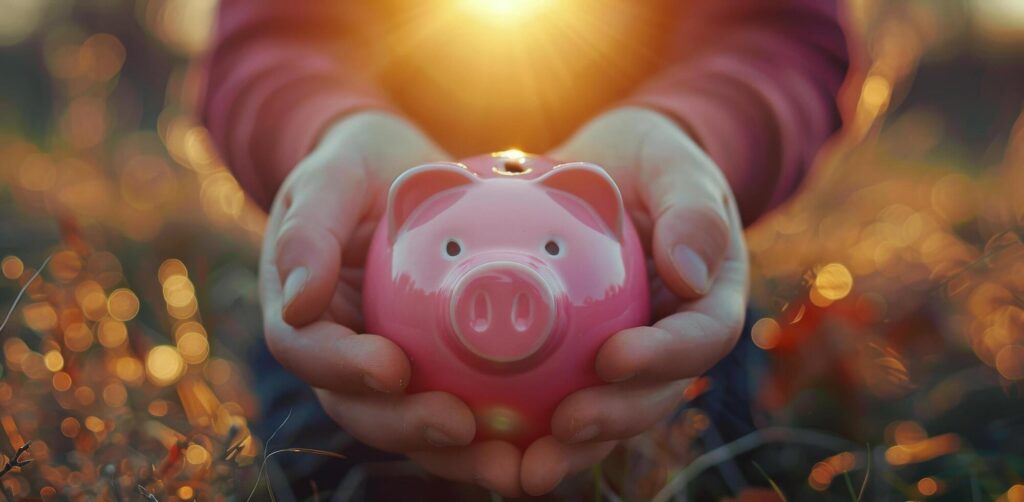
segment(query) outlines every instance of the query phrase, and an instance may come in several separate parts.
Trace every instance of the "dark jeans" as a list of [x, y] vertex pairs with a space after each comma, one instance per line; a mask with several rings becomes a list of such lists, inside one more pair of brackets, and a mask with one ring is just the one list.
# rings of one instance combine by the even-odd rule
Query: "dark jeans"
[[[329, 494], [337, 494], [337, 500], [489, 500], [489, 496], [480, 489], [433, 478], [404, 461], [404, 456], [381, 452], [360, 443], [344, 432], [324, 413], [310, 388], [278, 364], [261, 342], [252, 364], [263, 419], [253, 424], [254, 433], [265, 440], [280, 426], [269, 446], [270, 451], [285, 447], [301, 447], [343, 452], [346, 461], [311, 455], [279, 454], [268, 463], [268, 473], [278, 500], [289, 500], [288, 487], [296, 500], [308, 500], [315, 491], [320, 500], [333, 500]], [[759, 373], [766, 360], [764, 353], [750, 339], [750, 326], [757, 317], [749, 311], [742, 337], [731, 353], [707, 372], [711, 385], [708, 391], [682, 407], [671, 419], [676, 420], [690, 408], [699, 408], [707, 414], [710, 425], [698, 440], [702, 448], [708, 450], [729, 442], [755, 430], [751, 407]], [[715, 493], [727, 493], [734, 477], [742, 476], [739, 466], [733, 462], [721, 465], [700, 480]], [[578, 490], [574, 493], [553, 495], [553, 499], [574, 499], [583, 495]]]

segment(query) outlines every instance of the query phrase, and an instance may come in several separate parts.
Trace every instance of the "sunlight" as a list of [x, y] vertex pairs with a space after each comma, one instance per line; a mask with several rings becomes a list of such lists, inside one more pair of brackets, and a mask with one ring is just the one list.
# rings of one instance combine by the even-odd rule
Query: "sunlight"
[[551, 4], [553, 0], [465, 0], [464, 4], [469, 9], [490, 20], [503, 22], [512, 21], [520, 21], [528, 17], [535, 15]]
[[501, 151], [492, 153], [491, 156], [497, 158], [503, 158], [507, 159], [520, 160], [524, 159], [528, 155], [524, 152], [516, 148], [513, 148]]

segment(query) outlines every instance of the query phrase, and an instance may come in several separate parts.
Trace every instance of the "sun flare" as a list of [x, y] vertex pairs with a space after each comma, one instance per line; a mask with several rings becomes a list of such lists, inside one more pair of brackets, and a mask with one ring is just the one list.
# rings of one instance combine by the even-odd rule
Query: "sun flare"
[[552, 4], [555, 0], [465, 0], [464, 5], [467, 9], [487, 19], [500, 22], [519, 21], [534, 16]]

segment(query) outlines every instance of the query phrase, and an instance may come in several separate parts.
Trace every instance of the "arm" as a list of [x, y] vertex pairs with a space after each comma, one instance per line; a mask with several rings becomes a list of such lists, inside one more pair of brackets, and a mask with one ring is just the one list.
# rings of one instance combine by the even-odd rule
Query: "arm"
[[835, 99], [849, 67], [846, 40], [840, 26], [837, 0], [742, 0], [725, 2], [691, 2], [692, 6], [676, 16], [678, 23], [672, 37], [672, 55], [669, 63], [630, 98], [628, 103], [655, 109], [674, 119], [701, 145], [726, 176], [738, 200], [743, 220], [747, 225], [794, 193], [822, 144], [840, 125]]
[[836, 20], [836, 3], [823, 0], [733, 0], [721, 2], [696, 2], [690, 11], [677, 14], [676, 51], [668, 64], [621, 107], [593, 120], [551, 156], [594, 161], [606, 168], [622, 189], [624, 201], [651, 253], [657, 275], [652, 278], [652, 305], [656, 323], [616, 333], [603, 344], [595, 360], [595, 371], [608, 384], [585, 389], [566, 397], [552, 417], [552, 436], [534, 442], [523, 454], [522, 485], [530, 495], [549, 492], [564, 476], [601, 460], [619, 440], [644, 432], [676, 409], [690, 378], [701, 374], [732, 351], [743, 325], [749, 285], [749, 261], [742, 228], [793, 193], [824, 139], [837, 127], [836, 94], [847, 69], [845, 42]]
[[361, 2], [324, 2], [309, 0], [282, 2], [274, 0], [224, 0], [220, 6], [213, 48], [208, 60], [208, 78], [201, 113], [216, 146], [242, 186], [257, 203], [268, 209], [276, 191], [286, 176], [311, 150], [326, 127], [337, 118], [365, 109], [389, 109], [387, 103], [356, 68], [358, 40], [361, 16], [365, 16]]
[[[359, 60], [357, 30], [374, 24], [359, 17], [367, 3], [308, 0], [224, 0], [202, 113], [215, 143], [245, 189], [269, 212], [260, 264], [260, 292], [267, 349], [283, 367], [311, 386], [325, 413], [361, 444], [377, 450], [404, 453], [437, 475], [469, 483], [480, 483], [509, 496], [519, 493], [518, 477], [519, 451], [507, 443], [492, 441], [470, 444], [475, 434], [475, 422], [469, 406], [450, 394], [438, 392], [403, 394], [410, 377], [410, 363], [399, 347], [383, 337], [362, 333], [359, 294], [366, 254], [374, 226], [380, 219], [388, 186], [395, 176], [409, 167], [449, 157], [410, 122], [392, 113], [378, 113], [389, 107], [354, 69], [368, 67]], [[275, 385], [262, 398], [270, 404], [287, 396], [288, 386]], [[288, 427], [314, 428], [324, 424], [313, 414]], [[363, 448], [352, 444], [344, 449], [349, 458], [358, 458]], [[277, 378], [264, 367], [257, 371], [259, 379]]]

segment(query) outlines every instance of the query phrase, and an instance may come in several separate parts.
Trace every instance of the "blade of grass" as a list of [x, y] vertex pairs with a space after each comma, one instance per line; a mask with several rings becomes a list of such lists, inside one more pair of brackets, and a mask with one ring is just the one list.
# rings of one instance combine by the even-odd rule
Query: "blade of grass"
[[52, 255], [47, 257], [36, 271], [22, 287], [16, 296], [5, 317], [1, 323], [0, 321], [0, 333], [2, 333], [20, 300], [34, 280], [37, 278], [47, 265], [52, 257]]
[[[347, 459], [346, 457], [339, 453], [329, 451], [310, 448], [296, 447], [289, 448], [283, 448], [276, 450], [265, 456], [264, 461], [264, 466], [267, 459], [281, 453], [290, 453], [309, 454], [333, 458], [341, 460]], [[268, 495], [272, 502], [276, 500], [271, 486], [270, 485], [270, 478], [268, 474], [267, 481]], [[257, 478], [257, 485], [259, 481], [259, 477]]]
[[769, 483], [771, 487], [774, 491], [780, 498], [783, 502], [787, 502], [787, 498], [775, 481], [769, 476], [757, 462], [752, 462], [754, 466], [759, 472]]
[[845, 484], [848, 490], [852, 502], [857, 502], [857, 497], [854, 491], [853, 485], [848, 471], [844, 471], [843, 474], [845, 480]]
[[[264, 456], [259, 469], [255, 483], [245, 502], [250, 502], [261, 480], [266, 467], [266, 463], [269, 456], [267, 453], [270, 443], [279, 431], [281, 430], [291, 417], [292, 410], [290, 408], [286, 416], [266, 441], [264, 445]], [[268, 492], [271, 500], [274, 500], [274, 496], [268, 478]]]
[[337, 459], [341, 460], [345, 460], [347, 457], [339, 453], [323, 450], [309, 448], [294, 447], [290, 448], [284, 448], [276, 450], [265, 457], [269, 458], [280, 453], [298, 453], [318, 455]]
[[866, 444], [867, 452], [866, 464], [865, 473], [860, 489], [856, 498], [856, 502], [860, 502], [865, 492], [869, 477], [871, 473], [873, 453], [871, 449], [870, 444]]
[[682, 469], [652, 498], [652, 502], [665, 502], [674, 498], [683, 498], [688, 483], [703, 471], [735, 456], [754, 449], [765, 444], [784, 442], [814, 446], [836, 451], [846, 451], [860, 446], [835, 435], [807, 429], [776, 427], [769, 427], [754, 432], [705, 453], [692, 460], [686, 467]]

